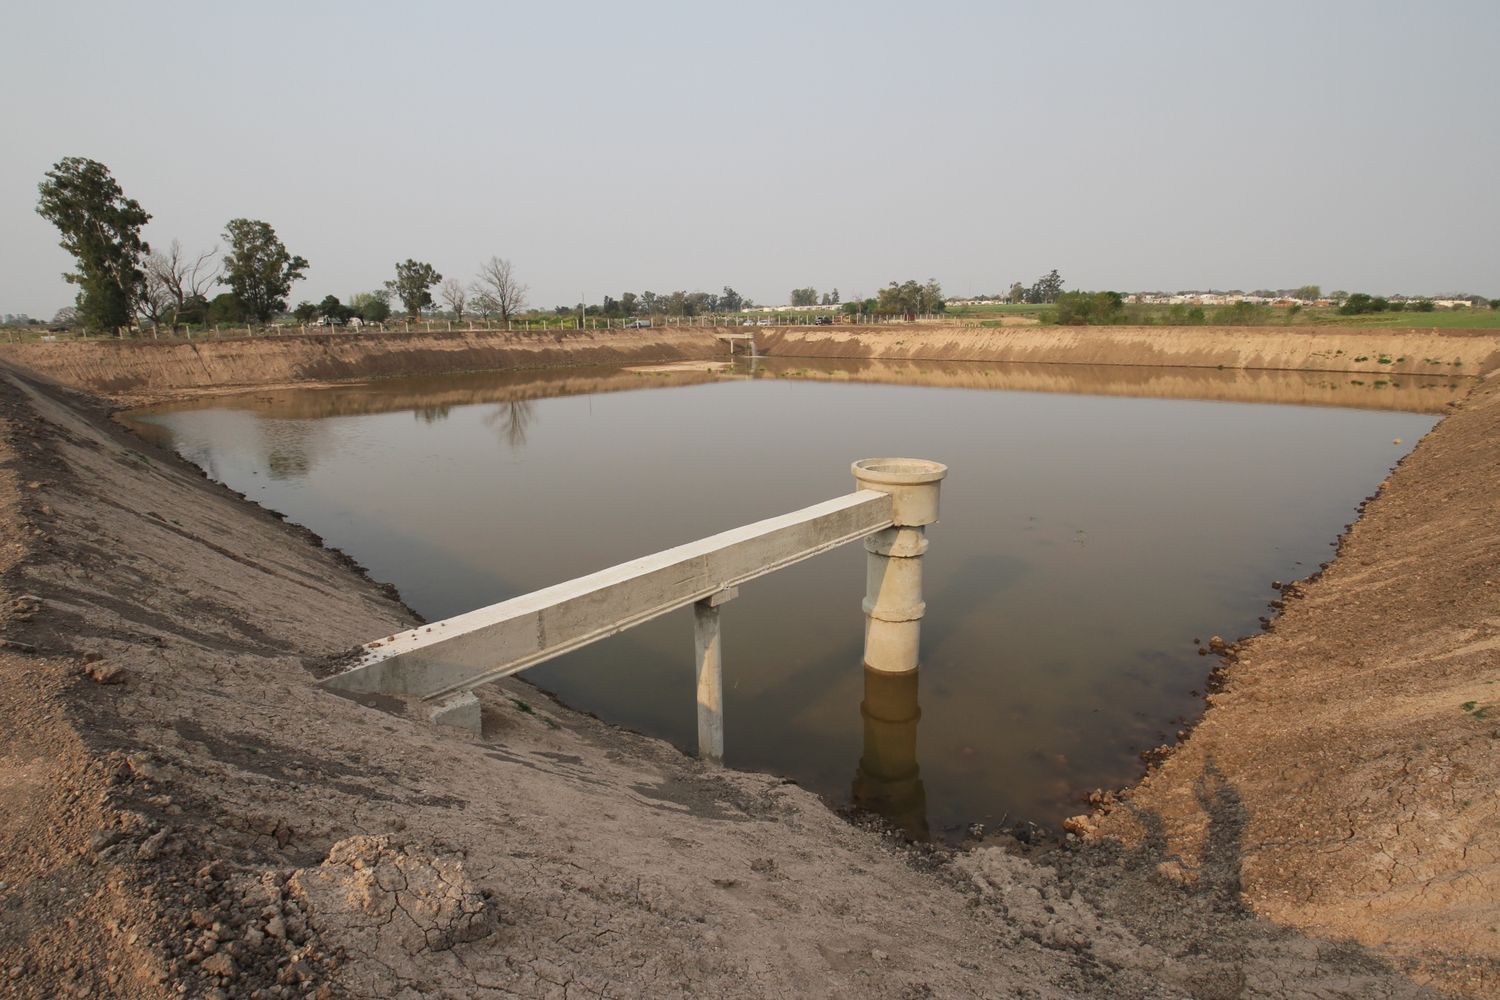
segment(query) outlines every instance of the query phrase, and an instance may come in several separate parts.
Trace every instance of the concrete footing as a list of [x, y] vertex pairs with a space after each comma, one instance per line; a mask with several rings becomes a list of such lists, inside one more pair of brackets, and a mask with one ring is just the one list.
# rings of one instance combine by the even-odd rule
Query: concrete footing
[[481, 717], [479, 700], [472, 691], [464, 691], [449, 696], [430, 705], [429, 718], [435, 724], [464, 729], [476, 734], [481, 732]]

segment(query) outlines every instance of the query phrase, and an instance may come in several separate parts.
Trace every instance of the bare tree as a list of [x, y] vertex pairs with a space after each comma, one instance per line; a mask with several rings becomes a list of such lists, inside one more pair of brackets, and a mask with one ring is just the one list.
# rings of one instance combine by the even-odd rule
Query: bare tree
[[468, 300], [468, 294], [463, 284], [455, 278], [449, 278], [444, 281], [441, 287], [441, 296], [443, 300], [454, 313], [457, 319], [462, 321]]
[[[153, 322], [171, 308], [174, 321], [190, 300], [201, 300], [206, 303], [210, 291], [220, 274], [220, 264], [214, 259], [219, 251], [217, 246], [191, 257], [183, 251], [180, 241], [174, 239], [166, 253], [154, 252], [148, 255], [144, 262], [147, 302], [143, 304], [143, 310]], [[152, 314], [153, 304], [157, 312]]]
[[509, 261], [498, 257], [492, 257], [481, 265], [472, 290], [476, 298], [485, 297], [503, 321], [509, 321], [514, 314], [525, 307], [527, 286], [519, 282]]

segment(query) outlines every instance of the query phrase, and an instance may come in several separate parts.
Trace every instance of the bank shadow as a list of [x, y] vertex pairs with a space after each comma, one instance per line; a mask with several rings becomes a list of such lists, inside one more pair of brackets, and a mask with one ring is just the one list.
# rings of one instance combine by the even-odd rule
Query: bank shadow
[[[1130, 928], [1137, 938], [1173, 955], [1172, 984], [1192, 997], [1213, 1000], [1251, 996], [1383, 996], [1442, 997], [1466, 994], [1444, 990], [1443, 959], [1388, 956], [1352, 940], [1317, 936], [1256, 914], [1244, 895], [1247, 833], [1252, 816], [1240, 791], [1208, 753], [1191, 781], [1191, 792], [1203, 819], [1202, 833], [1176, 842], [1163, 814], [1125, 800], [1114, 808], [1126, 811], [1139, 826], [1142, 836], [1129, 847], [1108, 838], [1080, 852], [1055, 850], [1043, 863], [1065, 858], [1058, 866], [1096, 909], [1114, 915]], [[1263, 993], [1266, 983], [1275, 983], [1283, 992]]]

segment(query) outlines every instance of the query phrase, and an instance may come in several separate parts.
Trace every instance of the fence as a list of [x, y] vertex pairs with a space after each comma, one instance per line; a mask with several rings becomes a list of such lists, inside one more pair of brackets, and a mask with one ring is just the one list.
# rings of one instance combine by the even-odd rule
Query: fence
[[[941, 322], [951, 326], [980, 327], [980, 321], [950, 319], [941, 314], [924, 314], [914, 317], [865, 314], [832, 314], [832, 324], [818, 324], [806, 315], [779, 313], [755, 319], [735, 314], [719, 314], [696, 316], [655, 316], [648, 320], [625, 318], [562, 316], [505, 320], [489, 318], [467, 319], [403, 318], [358, 325], [329, 326], [315, 323], [223, 324], [141, 328], [130, 331], [130, 339], [229, 339], [243, 337], [296, 335], [333, 332], [376, 333], [492, 332], [547, 333], [641, 329], [806, 327], [826, 325], [869, 326]], [[71, 331], [53, 333], [7, 329], [7, 341], [106, 340], [122, 339], [112, 334]]]

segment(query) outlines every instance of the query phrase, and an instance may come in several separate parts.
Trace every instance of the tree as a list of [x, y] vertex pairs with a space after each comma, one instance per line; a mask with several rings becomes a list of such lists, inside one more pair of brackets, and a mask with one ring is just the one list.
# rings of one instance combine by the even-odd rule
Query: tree
[[77, 307], [61, 307], [53, 317], [51, 325], [55, 327], [72, 328], [81, 322]]
[[386, 282], [384, 286], [401, 300], [411, 318], [416, 318], [424, 308], [430, 307], [434, 302], [429, 289], [443, 279], [430, 264], [409, 259], [396, 263], [396, 278]]
[[1319, 285], [1311, 284], [1299, 287], [1295, 292], [1293, 297], [1301, 301], [1306, 302], [1316, 301], [1322, 298], [1321, 289]]
[[463, 284], [456, 279], [450, 278], [443, 282], [441, 289], [441, 295], [444, 301], [455, 315], [456, 319], [462, 320], [464, 315], [468, 299], [467, 292]]
[[1057, 309], [1056, 322], [1061, 325], [1076, 325], [1105, 324], [1117, 321], [1123, 311], [1123, 297], [1112, 290], [1092, 293], [1080, 292], [1063, 292], [1056, 299]]
[[1062, 290], [1063, 282], [1057, 270], [1053, 269], [1049, 274], [1039, 278], [1035, 284], [1026, 290], [1025, 301], [1032, 304], [1049, 303], [1055, 302]]
[[1021, 303], [1025, 301], [1027, 288], [1019, 282], [1014, 282], [1010, 288], [1007, 299], [1010, 303], [1017, 304]]
[[808, 286], [807, 288], [792, 289], [790, 305], [794, 307], [816, 306], [818, 302], [817, 290]]
[[519, 282], [510, 261], [497, 257], [492, 257], [487, 261], [482, 263], [472, 289], [476, 299], [482, 296], [486, 298], [486, 304], [507, 323], [513, 315], [525, 308], [527, 286]]
[[935, 278], [931, 278], [919, 289], [917, 298], [918, 312], [928, 314], [946, 311], [946, 303], [939, 283]]
[[739, 312], [744, 306], [744, 298], [730, 286], [724, 286], [719, 301], [720, 308], [725, 312], [732, 313]]
[[358, 293], [351, 298], [351, 308], [366, 322], [379, 323], [384, 321], [390, 317], [389, 293], [383, 289], [370, 292]]
[[840, 305], [840, 294], [837, 288], [834, 288], [828, 297], [829, 303], [831, 305]]
[[294, 318], [303, 323], [310, 322], [317, 318], [319, 309], [317, 305], [305, 300], [300, 302], [293, 308], [292, 313]]
[[205, 313], [205, 322], [218, 323], [234, 323], [241, 322], [246, 316], [246, 312], [242, 304], [233, 292], [225, 292], [220, 294], [208, 303]]
[[184, 321], [184, 313], [197, 313], [196, 300], [206, 303], [208, 294], [219, 275], [220, 268], [214, 258], [218, 251], [217, 246], [195, 255], [184, 253], [180, 241], [174, 239], [166, 253], [150, 252], [145, 259], [146, 299], [162, 304], [162, 310], [173, 325]]
[[332, 321], [336, 325], [341, 325], [348, 322], [356, 313], [353, 309], [344, 305], [336, 296], [329, 294], [316, 307], [317, 315]]
[[76, 258], [77, 271], [63, 275], [69, 283], [81, 286], [76, 301], [81, 320], [89, 327], [117, 332], [128, 326], [145, 291], [145, 276], [140, 263], [150, 249], [139, 233], [150, 217], [134, 199], [125, 198], [122, 189], [102, 163], [82, 157], [69, 157], [57, 162], [38, 186], [40, 197], [36, 211], [57, 227], [63, 237], [59, 244]]
[[231, 219], [223, 233], [229, 248], [222, 261], [222, 272], [217, 283], [229, 286], [245, 316], [263, 323], [286, 309], [286, 299], [292, 283], [300, 279], [309, 265], [307, 260], [289, 253], [270, 225], [261, 220]]

